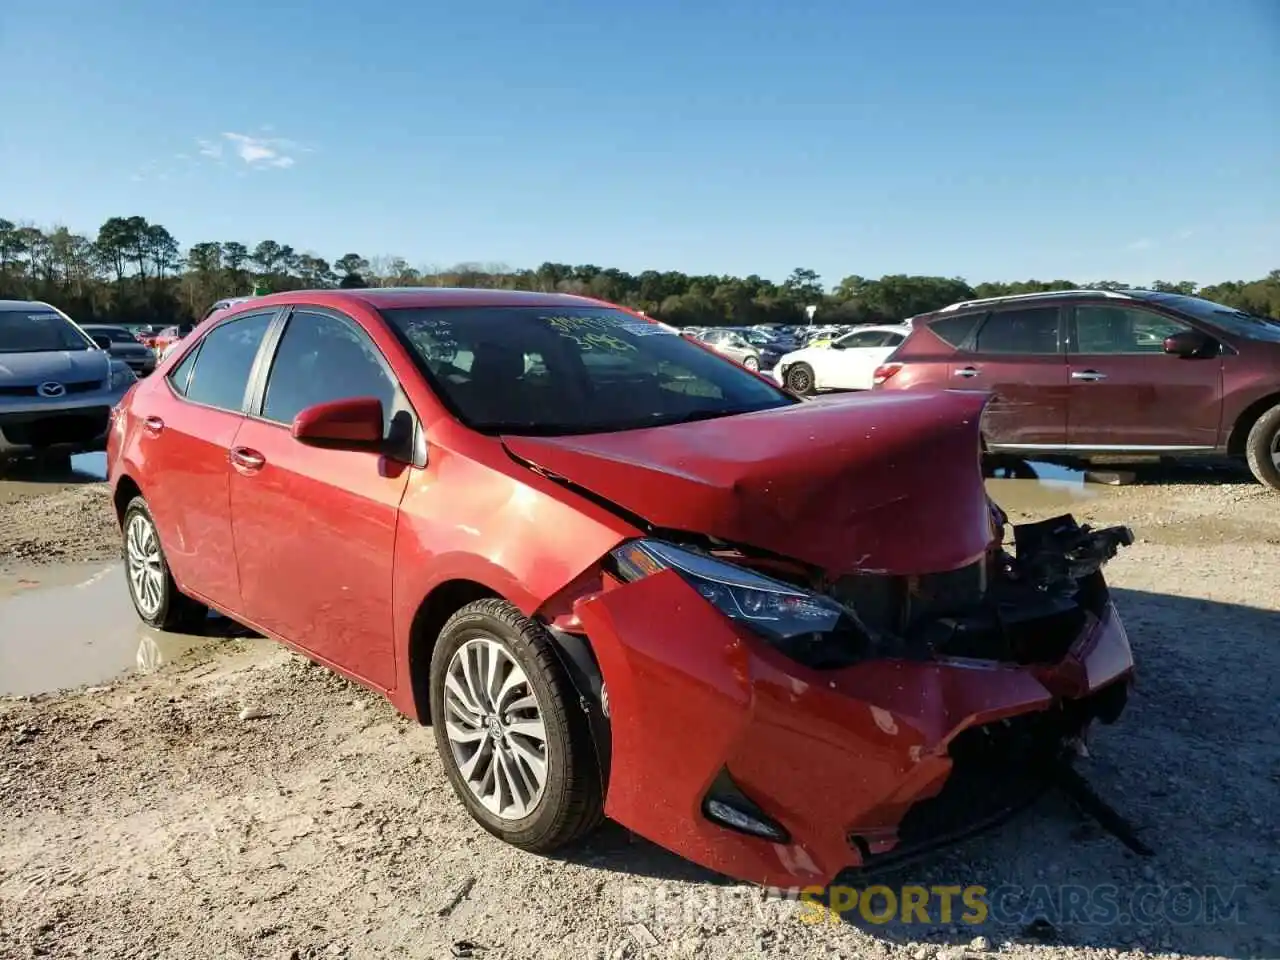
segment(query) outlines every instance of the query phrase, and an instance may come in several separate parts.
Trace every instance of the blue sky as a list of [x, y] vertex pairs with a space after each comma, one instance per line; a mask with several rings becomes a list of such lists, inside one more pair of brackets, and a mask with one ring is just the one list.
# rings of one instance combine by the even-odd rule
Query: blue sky
[[108, 216], [138, 214], [167, 225], [180, 241], [273, 239], [326, 257], [398, 255], [419, 266], [478, 261], [532, 267], [543, 261], [784, 277], [795, 266], [812, 267], [831, 285], [848, 274], [927, 273], [986, 279], [1250, 280], [1280, 266], [1280, 5], [1274, 0], [879, 0], [658, 0], [613, 4], [599, 0], [498, 0], [470, 3], [229, 0], [185, 6], [168, 0], [45, 0], [8, 4], [0, 19], [0, 54], [9, 83], [0, 142], [0, 217], [89, 231]]

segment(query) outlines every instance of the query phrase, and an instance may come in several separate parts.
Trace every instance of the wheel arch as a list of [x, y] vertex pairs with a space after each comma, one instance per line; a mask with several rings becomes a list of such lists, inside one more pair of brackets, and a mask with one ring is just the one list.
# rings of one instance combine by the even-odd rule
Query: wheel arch
[[492, 598], [505, 600], [501, 593], [489, 585], [474, 580], [459, 578], [442, 582], [432, 588], [419, 604], [411, 623], [408, 647], [408, 670], [412, 693], [412, 702], [418, 721], [425, 725], [431, 722], [429, 683], [431, 657], [440, 633], [445, 624], [456, 611], [477, 600]]
[[1280, 404], [1280, 392], [1275, 392], [1261, 398], [1248, 406], [1236, 419], [1228, 440], [1228, 453], [1232, 456], [1244, 456], [1246, 451], [1246, 443], [1249, 433], [1253, 426], [1268, 410]]
[[123, 526], [124, 515], [129, 503], [135, 498], [142, 495], [141, 488], [129, 474], [125, 473], [120, 476], [116, 483], [112, 496], [112, 502], [118, 525]]

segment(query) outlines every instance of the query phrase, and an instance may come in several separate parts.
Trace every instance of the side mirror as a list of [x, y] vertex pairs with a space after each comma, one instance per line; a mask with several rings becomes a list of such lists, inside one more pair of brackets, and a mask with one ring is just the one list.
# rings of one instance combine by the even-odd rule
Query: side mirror
[[294, 418], [291, 430], [292, 436], [301, 443], [339, 449], [362, 450], [375, 450], [382, 446], [384, 438], [384, 421], [381, 401], [372, 397], [357, 397], [313, 405], [302, 410]]
[[1185, 330], [1171, 335], [1163, 340], [1163, 348], [1165, 353], [1184, 359], [1188, 359], [1208, 355], [1211, 349], [1216, 345], [1216, 341], [1205, 334], [1195, 330]]
[[101, 349], [108, 352], [111, 350], [112, 342], [109, 337], [102, 335], [93, 335], [92, 338], [93, 342]]

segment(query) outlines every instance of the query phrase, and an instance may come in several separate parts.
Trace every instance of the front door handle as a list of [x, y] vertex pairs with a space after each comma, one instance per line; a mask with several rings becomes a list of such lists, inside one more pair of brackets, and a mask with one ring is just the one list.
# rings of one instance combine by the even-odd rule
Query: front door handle
[[1073, 380], [1093, 382], [1107, 379], [1105, 374], [1092, 370], [1086, 370], [1082, 371], [1073, 371], [1070, 376]]
[[973, 367], [964, 367], [954, 371], [954, 375], [959, 377], [970, 378], [978, 376], [980, 372], [979, 370]]
[[164, 422], [161, 418], [154, 416], [148, 416], [143, 421], [144, 430], [150, 435], [154, 436], [158, 436], [164, 428]]
[[228, 458], [233, 465], [243, 473], [250, 473], [258, 471], [264, 466], [266, 461], [263, 455], [247, 447], [236, 447], [231, 449]]

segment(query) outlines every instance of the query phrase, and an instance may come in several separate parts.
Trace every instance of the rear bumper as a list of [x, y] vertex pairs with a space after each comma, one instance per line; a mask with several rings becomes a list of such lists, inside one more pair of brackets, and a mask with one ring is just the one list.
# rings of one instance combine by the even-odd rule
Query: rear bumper
[[[595, 651], [608, 693], [612, 746], [606, 813], [629, 829], [703, 866], [748, 881], [783, 887], [829, 885], [843, 872], [902, 855], [981, 827], [1034, 794], [1040, 778], [1019, 776], [1049, 766], [1065, 737], [1099, 717], [1108, 722], [1117, 716], [1134, 666], [1127, 636], [1111, 602], [1087, 623], [1060, 664], [1036, 667], [975, 661], [874, 661], [845, 669], [818, 672], [794, 663], [720, 615], [675, 574], [664, 572], [580, 601], [575, 609]], [[715, 823], [703, 813], [705, 800], [727, 778], [786, 835], [786, 843], [750, 835]], [[990, 776], [1009, 771], [1018, 788], [990, 810], [971, 804], [974, 797], [992, 793]]]

